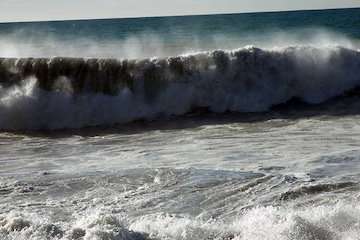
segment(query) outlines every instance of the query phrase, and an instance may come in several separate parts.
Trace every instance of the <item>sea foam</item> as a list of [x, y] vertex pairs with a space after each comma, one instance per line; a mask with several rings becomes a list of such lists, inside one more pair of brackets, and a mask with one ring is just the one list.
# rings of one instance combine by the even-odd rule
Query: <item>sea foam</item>
[[220, 113], [228, 111], [233, 112], [266, 112], [272, 107], [295, 98], [310, 104], [317, 104], [338, 96], [356, 88], [360, 85], [360, 54], [358, 50], [341, 47], [326, 47], [318, 48], [305, 46], [271, 50], [249, 47], [230, 51], [220, 50], [190, 54], [173, 57], [131, 60], [67, 58], [23, 58], [19, 59], [5, 58], [0, 60], [0, 109], [2, 113], [0, 117], [0, 128], [4, 130], [48, 129], [76, 128], [118, 124], [141, 119], [151, 119], [185, 114], [197, 108], [205, 108], [212, 112]]

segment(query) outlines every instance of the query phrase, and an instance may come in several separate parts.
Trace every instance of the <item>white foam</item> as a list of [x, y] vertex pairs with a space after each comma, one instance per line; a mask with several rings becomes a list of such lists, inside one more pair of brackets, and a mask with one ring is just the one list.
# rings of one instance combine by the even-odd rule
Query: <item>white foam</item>
[[154, 238], [165, 239], [227, 239], [246, 240], [250, 239], [255, 240], [313, 240], [318, 239], [323, 240], [340, 239], [347, 240], [351, 239], [355, 240], [360, 234], [360, 208], [358, 204], [349, 204], [340, 203], [330, 206], [322, 206], [303, 208], [297, 210], [284, 207], [259, 207], [247, 211], [241, 216], [235, 217], [235, 219], [230, 221], [215, 220], [205, 221], [198, 219], [191, 219], [187, 217], [183, 217], [167, 215], [159, 215], [142, 217], [131, 225], [130, 229], [134, 231], [145, 232]]
[[[86, 93], [74, 95], [65, 80], [54, 82], [66, 87], [67, 91], [54, 91], [50, 92], [39, 89], [35, 78], [25, 79], [22, 85], [0, 89], [0, 128], [8, 130], [21, 129], [48, 129], [79, 128], [89, 126], [108, 125], [122, 123], [140, 119], [152, 119], [160, 116], [181, 115], [188, 112], [195, 107], [206, 107], [215, 112], [233, 111], [238, 112], [256, 112], [267, 111], [270, 107], [287, 101], [294, 97], [301, 99], [308, 103], [320, 103], [360, 85], [359, 71], [360, 61], [359, 52], [349, 49], [334, 47], [315, 48], [311, 47], [294, 47], [276, 51], [268, 51], [255, 48], [249, 48], [225, 52], [225, 54], [243, 54], [247, 56], [239, 66], [236, 58], [229, 60], [234, 61], [230, 68], [224, 73], [219, 74], [216, 70], [191, 75], [186, 81], [173, 81], [161, 88], [154, 101], [148, 102], [143, 90], [131, 91], [127, 88], [123, 88], [115, 97], [98, 93]], [[295, 64], [295, 69], [289, 71], [285, 60]], [[279, 72], [275, 75], [269, 72], [273, 64]], [[213, 53], [209, 52], [202, 57], [212, 58]], [[238, 67], [243, 67], [248, 65], [250, 68], [239, 71]], [[256, 61], [264, 62], [267, 66], [263, 66]], [[137, 79], [140, 83], [144, 79]], [[256, 69], [252, 67], [255, 63]]]
[[196, 218], [184, 215], [157, 213], [129, 219], [122, 214], [111, 213], [111, 208], [101, 210], [97, 208], [92, 212], [86, 211], [86, 214], [67, 222], [52, 223], [50, 219], [40, 215], [23, 213], [19, 214], [9, 214], [0, 218], [0, 239], [74, 239], [74, 236], [83, 236], [85, 240], [96, 239], [102, 240], [109, 239], [114, 239], [132, 240], [136, 239], [183, 240], [203, 239], [268, 240], [356, 240], [360, 234], [360, 205], [355, 202], [351, 203], [339, 202], [334, 205], [311, 206], [298, 208], [288, 206], [274, 207], [259, 207], [248, 210], [239, 215], [230, 218], [208, 219]]

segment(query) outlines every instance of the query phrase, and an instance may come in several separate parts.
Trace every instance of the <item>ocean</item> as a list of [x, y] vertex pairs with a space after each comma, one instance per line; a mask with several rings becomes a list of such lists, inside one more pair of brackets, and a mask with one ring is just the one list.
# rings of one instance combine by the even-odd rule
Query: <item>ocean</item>
[[91, 240], [338, 240], [355, 240], [360, 238], [360, 9], [329, 10], [170, 17], [42, 22], [0, 23], [0, 240], [74, 239]]

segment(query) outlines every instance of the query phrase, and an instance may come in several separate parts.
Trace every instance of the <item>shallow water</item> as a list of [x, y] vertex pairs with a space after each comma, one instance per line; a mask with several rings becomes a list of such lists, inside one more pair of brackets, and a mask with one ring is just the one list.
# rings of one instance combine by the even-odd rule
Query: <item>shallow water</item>
[[[355, 239], [360, 234], [358, 214], [359, 188], [359, 118], [358, 114], [347, 116], [331, 116], [323, 115], [311, 117], [281, 118], [258, 121], [242, 122], [240, 117], [223, 117], [221, 122], [212, 116], [195, 120], [201, 123], [193, 126], [191, 117], [183, 119], [174, 119], [167, 129], [156, 130], [157, 122], [146, 124], [145, 131], [126, 131], [122, 129], [92, 130], [95, 134], [71, 133], [55, 137], [40, 135], [24, 135], [12, 133], [1, 133], [1, 181], [0, 188], [2, 217], [0, 235], [3, 239], [42, 239], [56, 236], [71, 239], [77, 230], [87, 239], [262, 239], [314, 239]], [[185, 127], [175, 129], [177, 123]]]

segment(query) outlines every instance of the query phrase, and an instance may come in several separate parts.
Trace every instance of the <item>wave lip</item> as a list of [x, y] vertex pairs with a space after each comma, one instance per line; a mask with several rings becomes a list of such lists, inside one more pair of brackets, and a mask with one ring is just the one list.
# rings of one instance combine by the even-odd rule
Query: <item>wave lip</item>
[[299, 46], [275, 50], [268, 50], [251, 47], [229, 51], [219, 50], [165, 58], [131, 60], [68, 58], [0, 58], [0, 109], [3, 114], [0, 118], [0, 128], [7, 130], [77, 128], [88, 126], [106, 125], [127, 122], [139, 119], [152, 119], [159, 116], [182, 115], [196, 108], [206, 108], [214, 112], [232, 111], [237, 112], [259, 112], [269, 110], [272, 106], [287, 102], [295, 97], [309, 104], [320, 103], [360, 86], [360, 51], [341, 47], [327, 47], [319, 48]]

